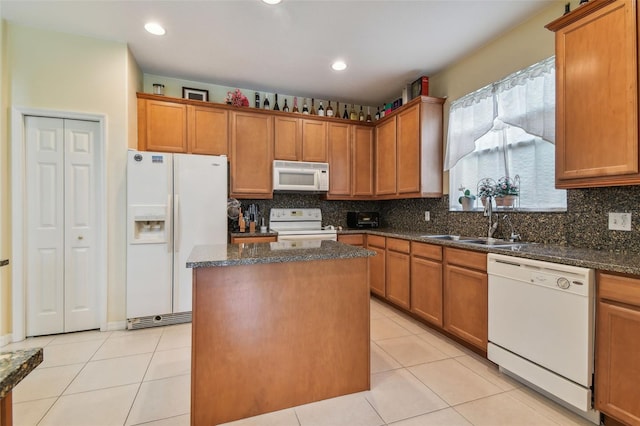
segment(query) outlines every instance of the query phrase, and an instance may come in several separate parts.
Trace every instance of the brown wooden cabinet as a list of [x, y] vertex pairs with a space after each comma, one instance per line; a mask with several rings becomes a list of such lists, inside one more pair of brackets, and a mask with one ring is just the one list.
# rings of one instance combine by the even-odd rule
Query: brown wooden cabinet
[[138, 150], [217, 155], [228, 155], [228, 119], [229, 113], [227, 109], [218, 107], [200, 102], [196, 104], [185, 103], [180, 100], [165, 100], [158, 96], [138, 94]]
[[596, 408], [617, 420], [629, 425], [640, 425], [640, 389], [638, 385], [640, 381], [640, 317], [640, 278], [599, 273], [597, 285], [598, 296], [597, 313], [595, 387]]
[[330, 175], [328, 197], [337, 197], [348, 198], [351, 194], [351, 177], [352, 163], [351, 134], [352, 126], [345, 123], [328, 123], [328, 153], [329, 171]]
[[302, 119], [302, 161], [315, 162], [327, 162], [327, 123], [328, 122], [308, 119]]
[[640, 169], [638, 135], [638, 47], [637, 38], [638, 12], [635, 0], [600, 0], [589, 2], [549, 24], [547, 28], [555, 32], [556, 46], [556, 184], [558, 188], [596, 187], [640, 183]]
[[386, 238], [384, 237], [373, 235], [367, 235], [366, 241], [366, 246], [368, 249], [376, 252], [376, 256], [369, 257], [369, 281], [371, 292], [381, 297], [386, 297], [386, 281], [385, 266]]
[[396, 128], [396, 116], [394, 116], [383, 123], [376, 127], [375, 154], [375, 195], [392, 195], [396, 194], [396, 155], [397, 151]]
[[411, 245], [411, 312], [423, 319], [439, 327], [443, 327], [443, 268], [442, 261], [443, 253], [442, 246], [417, 242], [413, 241]]
[[325, 121], [310, 119], [302, 119], [294, 117], [278, 116], [274, 116], [274, 158], [280, 160], [298, 161], [319, 162], [327, 162], [327, 122]]
[[445, 99], [430, 97], [419, 97], [385, 118], [376, 126], [375, 162], [375, 193], [377, 199], [399, 198], [440, 197], [442, 192], [442, 107]]
[[187, 106], [183, 104], [159, 100], [138, 98], [138, 146], [139, 150], [184, 153], [188, 152], [187, 141]]
[[486, 352], [488, 336], [488, 279], [486, 271], [486, 254], [473, 251], [444, 247], [444, 291], [443, 295], [444, 303], [444, 329], [471, 344]]
[[374, 153], [373, 130], [371, 127], [359, 126], [353, 126], [352, 150], [353, 154], [352, 167], [352, 196], [357, 198], [362, 197], [370, 198], [374, 193], [373, 181], [374, 171]]
[[274, 118], [274, 159], [279, 160], [284, 160], [293, 161], [300, 160], [301, 156], [301, 146], [300, 142], [301, 138], [301, 134], [300, 119], [293, 117], [283, 117], [279, 116]]
[[257, 243], [274, 242], [278, 241], [276, 236], [260, 236], [252, 235], [250, 236], [232, 236], [230, 241], [232, 244], [241, 243]]
[[263, 199], [272, 198], [273, 127], [273, 116], [269, 115], [238, 111], [233, 111], [231, 115], [230, 134], [231, 162], [230, 185], [230, 196], [238, 198], [250, 198]]
[[417, 104], [397, 114], [397, 177], [396, 186], [398, 194], [416, 193], [420, 193], [420, 151], [421, 147], [420, 140], [420, 105]]
[[410, 242], [406, 240], [391, 238], [386, 238], [386, 296], [389, 301], [408, 310], [410, 309], [410, 298], [411, 294], [410, 287]]
[[355, 246], [364, 247], [365, 243], [365, 234], [339, 234], [337, 237], [339, 242]]

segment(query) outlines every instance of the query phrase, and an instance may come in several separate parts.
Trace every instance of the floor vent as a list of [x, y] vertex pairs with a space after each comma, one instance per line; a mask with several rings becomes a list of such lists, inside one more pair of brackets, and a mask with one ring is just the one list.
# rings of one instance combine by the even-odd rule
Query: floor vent
[[180, 312], [182, 313], [177, 313], [161, 315], [155, 315], [151, 316], [127, 319], [127, 329], [131, 330], [154, 327], [185, 323], [188, 323], [192, 321], [192, 312]]

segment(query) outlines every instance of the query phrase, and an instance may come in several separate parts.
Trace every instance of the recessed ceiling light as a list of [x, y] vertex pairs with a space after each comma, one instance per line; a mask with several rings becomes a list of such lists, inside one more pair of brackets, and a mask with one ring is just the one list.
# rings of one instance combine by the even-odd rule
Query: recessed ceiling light
[[150, 22], [146, 24], [145, 24], [144, 28], [150, 33], [156, 35], [164, 35], [166, 32], [164, 28], [159, 24], [154, 22]]
[[344, 61], [338, 60], [339, 61], [335, 61], [331, 66], [333, 70], [340, 71], [345, 70], [347, 67], [346, 63]]
[[282, 1], [280, 0], [261, 0], [265, 3], [271, 5], [275, 5], [280, 3]]

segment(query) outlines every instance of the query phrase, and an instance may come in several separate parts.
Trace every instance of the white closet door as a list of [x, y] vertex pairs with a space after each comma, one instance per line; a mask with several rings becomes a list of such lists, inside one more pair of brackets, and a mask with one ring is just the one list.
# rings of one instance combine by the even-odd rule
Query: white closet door
[[98, 123], [94, 122], [38, 117], [25, 117], [26, 132], [27, 250], [27, 308], [27, 335], [31, 336], [99, 328], [97, 264], [97, 212], [96, 178]]
[[65, 134], [65, 296], [65, 332], [99, 328], [97, 283], [95, 272], [97, 268], [96, 207], [96, 164], [96, 139], [98, 135], [98, 124], [94, 122], [71, 120], [64, 120]]
[[63, 120], [38, 117], [25, 117], [27, 139], [26, 144], [26, 181], [27, 251], [26, 255], [27, 329], [27, 336], [57, 333], [64, 331], [64, 165], [64, 143]]

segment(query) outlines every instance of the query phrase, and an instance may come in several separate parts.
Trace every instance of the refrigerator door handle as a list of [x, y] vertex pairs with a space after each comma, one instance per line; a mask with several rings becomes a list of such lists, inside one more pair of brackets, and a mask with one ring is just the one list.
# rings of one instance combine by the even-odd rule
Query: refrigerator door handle
[[167, 215], [165, 223], [165, 235], [167, 235], [167, 252], [172, 253], [173, 251], [173, 237], [172, 226], [173, 222], [172, 219], [172, 215], [173, 197], [171, 193], [167, 197]]
[[174, 251], [179, 253], [180, 249], [180, 230], [181, 226], [180, 215], [180, 197], [177, 193], [174, 196], [174, 234], [173, 232], [174, 238]]

